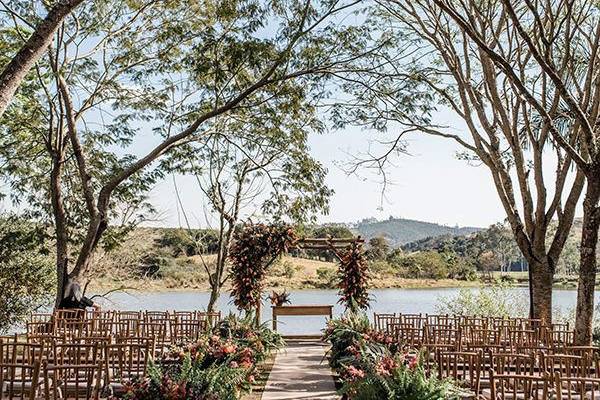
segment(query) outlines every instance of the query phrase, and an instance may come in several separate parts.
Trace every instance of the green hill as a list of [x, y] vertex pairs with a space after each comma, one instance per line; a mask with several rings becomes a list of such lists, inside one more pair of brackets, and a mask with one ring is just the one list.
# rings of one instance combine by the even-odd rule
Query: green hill
[[461, 236], [470, 234], [480, 230], [483, 228], [469, 227], [451, 227], [438, 224], [408, 219], [392, 218], [387, 220], [359, 223], [354, 229], [362, 236], [367, 239], [375, 237], [382, 236], [386, 238], [392, 247], [398, 247], [408, 243], [420, 240], [428, 237], [447, 236]]

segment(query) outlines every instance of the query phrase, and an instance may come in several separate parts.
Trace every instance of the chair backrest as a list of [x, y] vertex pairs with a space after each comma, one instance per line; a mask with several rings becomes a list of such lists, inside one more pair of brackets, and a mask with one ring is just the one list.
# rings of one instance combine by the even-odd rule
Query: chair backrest
[[398, 324], [389, 325], [393, 331], [393, 335], [403, 347], [411, 349], [416, 349], [420, 348], [423, 343], [423, 328], [414, 327], [410, 325]]
[[31, 322], [52, 322], [54, 314], [50, 313], [31, 313], [29, 320]]
[[19, 400], [33, 400], [38, 398], [38, 393], [40, 386], [40, 362], [36, 361], [33, 365], [21, 364], [8, 364], [0, 363], [0, 399]]
[[461, 333], [460, 329], [455, 329], [452, 325], [442, 324], [437, 325], [429, 324], [424, 327], [424, 344], [443, 345], [456, 345], [459, 349], [461, 341]]
[[505, 353], [491, 353], [489, 358], [490, 360], [490, 368], [496, 375], [509, 375], [513, 374], [520, 375], [533, 375], [537, 368], [537, 360], [535, 355], [531, 354]]
[[37, 362], [41, 362], [45, 356], [47, 345], [46, 343], [31, 343], [11, 341], [12, 342], [5, 342], [0, 340], [0, 363], [7, 364], [33, 365]]
[[542, 343], [540, 330], [536, 329], [510, 329], [508, 333], [508, 341], [510, 346], [517, 347], [522, 347], [526, 346], [539, 347]]
[[162, 348], [170, 344], [171, 340], [169, 334], [169, 327], [166, 323], [158, 322], [142, 322], [139, 327], [139, 336], [147, 338], [153, 338], [155, 343], [156, 347], [162, 350]]
[[119, 337], [117, 335], [115, 342], [118, 345], [132, 345], [147, 346], [150, 350], [150, 354], [153, 355], [157, 354], [156, 346], [156, 342], [154, 337], [129, 336]]
[[451, 378], [459, 384], [463, 384], [478, 394], [480, 390], [480, 380], [482, 361], [481, 354], [476, 352], [448, 352], [438, 350], [436, 353], [436, 362], [438, 370], [438, 375], [440, 379]]
[[130, 382], [138, 378], [145, 376], [149, 360], [152, 356], [152, 350], [149, 343], [142, 343], [138, 344], [113, 344], [105, 346], [105, 362], [106, 372], [105, 376], [108, 384], [113, 383], [123, 383]]
[[399, 316], [401, 324], [409, 325], [413, 327], [414, 328], [420, 328], [422, 329], [426, 323], [426, 319], [423, 315], [419, 314], [400, 314]]
[[545, 344], [549, 347], [553, 347], [562, 351], [563, 347], [572, 346], [574, 342], [574, 331], [560, 330], [555, 330], [552, 328], [547, 327], [542, 329], [543, 340]]
[[54, 335], [46, 334], [39, 335], [33, 334], [26, 334], [26, 342], [34, 344], [41, 344], [48, 348], [51, 347], [52, 343], [63, 343], [67, 342], [68, 338], [65, 334], [52, 334]]
[[391, 322], [400, 322], [400, 320], [398, 316], [394, 313], [374, 313], [374, 323], [375, 329], [382, 331], [386, 331], [387, 329], [387, 325]]
[[196, 311], [174, 311], [170, 314], [174, 317], [173, 318], [179, 321], [196, 321], [198, 320], [198, 316]]
[[207, 321], [187, 320], [176, 320], [171, 326], [171, 333], [170, 337], [173, 344], [182, 340], [197, 340], [201, 335], [207, 331]]
[[33, 321], [31, 322], [27, 322], [26, 327], [26, 333], [34, 335], [44, 335], [42, 334], [51, 335], [54, 333], [54, 321]]
[[202, 321], [207, 321], [208, 326], [213, 327], [215, 326], [221, 321], [222, 317], [221, 311], [213, 312], [196, 311], [196, 319]]
[[98, 400], [100, 395], [100, 389], [102, 381], [102, 363], [99, 362], [94, 364], [62, 365], [45, 365], [43, 368], [44, 394], [46, 400]]
[[546, 400], [551, 399], [553, 394], [551, 389], [553, 385], [552, 381], [546, 375], [519, 375], [515, 374], [499, 375], [495, 374], [492, 369], [490, 373], [490, 380], [491, 384], [490, 391], [492, 400]]
[[55, 343], [52, 348], [52, 353], [48, 360], [54, 365], [95, 365], [101, 358], [101, 347], [96, 343]]
[[477, 326], [471, 326], [465, 329], [462, 329], [463, 333], [463, 344], [482, 345], [499, 345], [501, 342], [501, 336], [498, 330], [494, 329], [485, 328]]
[[600, 399], [600, 379], [588, 377], [562, 376], [558, 373], [554, 378], [555, 385], [554, 387], [557, 395], [556, 399], [579, 400], [591, 400]]
[[117, 332], [114, 332], [115, 326], [119, 323], [115, 322], [115, 318], [95, 318], [90, 320], [90, 324], [88, 334], [90, 336], [109, 336]]
[[141, 311], [117, 311], [116, 314], [116, 319], [119, 320], [141, 320], [143, 315]]
[[155, 322], [155, 320], [168, 320], [170, 319], [170, 315], [168, 311], [145, 311], [144, 314], [144, 320], [147, 322]]
[[564, 377], [578, 377], [593, 376], [593, 367], [586, 356], [571, 355], [563, 354], [542, 354], [541, 361], [542, 368], [549, 376], [554, 378], [555, 375], [560, 375]]
[[426, 324], [431, 325], [444, 325], [454, 327], [458, 325], [460, 318], [452, 315], [444, 314], [426, 314], [425, 318]]
[[86, 313], [85, 309], [58, 309], [54, 311], [53, 317], [55, 321], [68, 320], [81, 320], [85, 319]]

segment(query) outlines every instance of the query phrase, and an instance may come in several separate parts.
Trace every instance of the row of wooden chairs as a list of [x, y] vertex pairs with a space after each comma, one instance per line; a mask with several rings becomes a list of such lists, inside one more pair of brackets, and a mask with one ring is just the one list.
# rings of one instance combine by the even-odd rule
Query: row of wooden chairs
[[[496, 329], [501, 327], [521, 329], [533, 329], [548, 325], [539, 319], [475, 316], [454, 315], [446, 314], [415, 314], [393, 313], [374, 313], [374, 324], [376, 329], [385, 331], [388, 324], [393, 323], [410, 325], [416, 328], [421, 328], [427, 325], [443, 325], [450, 326], [455, 328], [461, 326], [470, 326], [483, 328]], [[568, 330], [569, 324], [554, 324], [551, 326], [557, 330]]]
[[435, 315], [394, 314], [375, 314], [374, 327], [396, 337], [405, 348], [419, 350], [424, 358], [425, 367], [429, 374], [436, 374], [441, 378], [451, 378], [472, 392], [471, 398], [498, 400], [503, 399], [537, 399], [600, 400], [600, 349], [593, 346], [574, 346], [572, 333], [568, 324], [548, 325], [539, 320]]
[[466, 345], [487, 345], [491, 347], [513, 346], [539, 348], [557, 348], [573, 345], [574, 335], [568, 324], [559, 324], [545, 325], [540, 320], [524, 319], [520, 318], [510, 319], [440, 315], [390, 314], [375, 314], [374, 320], [375, 328], [397, 337], [403, 343], [410, 347], [419, 347], [429, 344], [453, 344], [459, 342]]
[[548, 377], [553, 383], [558, 376], [598, 379], [598, 360], [591, 360], [587, 355], [563, 354], [525, 354], [505, 352], [499, 353], [490, 352], [486, 355], [481, 351], [447, 351], [438, 349], [435, 354], [434, 363], [426, 362], [426, 368], [436, 371], [439, 378], [450, 378], [476, 393], [483, 394], [491, 388], [493, 375], [501, 376], [509, 375]]
[[58, 341], [62, 338], [71, 342], [79, 342], [91, 338], [105, 341], [111, 337], [122, 338], [132, 337], [153, 338], [158, 350], [182, 340], [193, 340], [198, 338], [210, 327], [214, 326], [221, 318], [221, 313], [210, 313], [195, 311], [177, 311], [173, 312], [153, 311], [140, 312], [136, 311], [115, 311], [87, 312], [83, 310], [58, 310], [53, 314], [33, 314], [26, 330], [27, 337], [29, 341], [42, 340], [48, 337]]
[[535, 376], [537, 375], [520, 375], [516, 374], [498, 375], [491, 373], [491, 385], [489, 390], [484, 390], [479, 398], [487, 400], [593, 400], [600, 399], [600, 379], [594, 378], [565, 376], [557, 375], [553, 378], [547, 375]]
[[125, 392], [127, 383], [146, 375], [147, 368], [152, 352], [150, 343], [128, 344], [112, 344], [46, 343], [40, 344], [22, 342], [10, 339], [1, 339], [0, 344], [0, 399], [5, 400], [45, 399], [50, 400], [68, 399], [87, 400], [98, 399], [102, 395], [121, 394]]

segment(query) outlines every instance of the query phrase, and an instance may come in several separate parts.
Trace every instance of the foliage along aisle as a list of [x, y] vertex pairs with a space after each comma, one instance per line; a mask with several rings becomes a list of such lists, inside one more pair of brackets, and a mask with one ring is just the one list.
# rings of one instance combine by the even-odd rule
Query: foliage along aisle
[[395, 337], [373, 329], [367, 316], [359, 313], [349, 313], [340, 318], [329, 321], [322, 340], [330, 342], [331, 346], [329, 361], [331, 366], [339, 376], [342, 384], [340, 391], [344, 399], [353, 400], [435, 400], [458, 399], [467, 394], [456, 387], [451, 381], [438, 379], [435, 375], [427, 375], [421, 354], [413, 351], [405, 351], [399, 345]]
[[148, 377], [126, 385], [127, 392], [124, 396], [114, 396], [109, 399], [142, 400], [237, 400], [252, 387], [260, 364], [264, 362], [269, 355], [284, 346], [280, 335], [272, 331], [264, 324], [256, 327], [251, 316], [241, 319], [231, 315], [222, 321], [214, 328], [196, 341], [184, 343], [174, 346], [159, 360], [149, 366]]

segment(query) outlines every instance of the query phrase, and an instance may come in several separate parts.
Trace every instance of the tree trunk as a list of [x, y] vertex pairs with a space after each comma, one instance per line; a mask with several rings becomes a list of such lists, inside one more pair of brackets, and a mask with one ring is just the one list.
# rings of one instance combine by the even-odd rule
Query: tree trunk
[[529, 265], [531, 276], [530, 291], [531, 289], [531, 297], [533, 301], [532, 313], [531, 318], [539, 319], [543, 320], [546, 324], [552, 324], [552, 294], [554, 273], [552, 267], [547, 261], [541, 262], [534, 260], [530, 260]]
[[4, 68], [0, 76], [0, 116], [3, 114], [13, 97], [18, 87], [28, 72], [44, 53], [52, 41], [54, 34], [67, 15], [80, 4], [84, 1], [82, 0], [63, 0], [58, 2], [48, 13], [44, 20], [40, 23], [24, 45]]
[[600, 179], [588, 179], [588, 184], [583, 206], [584, 210], [582, 232], [580, 251], [580, 262], [575, 329], [575, 344], [584, 346], [591, 344], [593, 327], [594, 303], [594, 296], [597, 264], [596, 253], [598, 238], [598, 232], [600, 225], [600, 212], [598, 206], [600, 198]]
[[207, 312], [214, 312], [216, 309], [216, 304], [220, 296], [220, 287], [217, 285], [213, 285], [213, 287], [211, 287], [211, 291], [209, 301], [207, 307]]
[[66, 223], [66, 216], [62, 194], [62, 172], [64, 160], [64, 153], [60, 150], [53, 156], [52, 160], [53, 164], [50, 176], [51, 182], [50, 189], [51, 203], [53, 211], [56, 236], [56, 259], [57, 287], [55, 305], [57, 308], [63, 297], [65, 284], [67, 280], [68, 270], [68, 239]]

